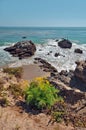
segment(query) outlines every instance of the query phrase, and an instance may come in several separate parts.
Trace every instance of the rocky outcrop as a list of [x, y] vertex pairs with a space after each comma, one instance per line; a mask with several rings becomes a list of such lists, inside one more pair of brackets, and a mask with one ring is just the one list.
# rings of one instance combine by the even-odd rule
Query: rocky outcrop
[[68, 86], [73, 89], [84, 92], [86, 92], [86, 85], [84, 81], [77, 76], [75, 75], [75, 71], [71, 70], [69, 72], [65, 70], [63, 70], [59, 73], [55, 73], [51, 72], [50, 75], [51, 77], [48, 79], [51, 81], [58, 81], [58, 80], [67, 86]]
[[86, 82], [86, 61], [79, 61], [81, 62], [76, 62], [77, 66], [75, 70], [75, 76], [85, 82]]
[[72, 46], [72, 44], [69, 40], [63, 39], [62, 40], [58, 42], [58, 46], [60, 46], [62, 48], [69, 48], [69, 50]]
[[80, 49], [78, 48], [73, 51], [76, 53], [78, 53], [82, 54], [84, 52]]
[[14, 45], [10, 47], [5, 48], [4, 50], [9, 52], [12, 56], [19, 57], [19, 59], [22, 59], [28, 57], [32, 57], [30, 56], [34, 55], [35, 51], [36, 51], [36, 47], [32, 41], [20, 41], [22, 42], [18, 42]]
[[40, 68], [44, 69], [43, 70], [43, 71], [48, 72], [54, 73], [58, 73], [57, 69], [45, 60], [40, 58], [35, 58], [35, 62], [36, 61], [40, 64]]
[[[75, 104], [79, 101], [83, 100], [82, 105], [85, 103], [86, 103], [86, 94], [81, 92], [78, 92], [72, 89], [68, 90], [67, 89], [63, 89], [63, 91], [62, 89], [60, 93], [63, 98], [64, 96], [65, 101], [70, 104], [74, 105]], [[76, 106], [78, 107], [80, 106]], [[77, 109], [78, 109], [79, 108], [77, 108]]]

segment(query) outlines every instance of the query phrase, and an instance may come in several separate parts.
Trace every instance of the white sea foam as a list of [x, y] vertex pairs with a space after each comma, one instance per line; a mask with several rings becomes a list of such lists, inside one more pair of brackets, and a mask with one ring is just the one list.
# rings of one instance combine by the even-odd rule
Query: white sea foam
[[15, 58], [11, 56], [8, 52], [4, 51], [4, 48], [9, 47], [7, 45], [5, 46], [0, 46], [0, 66], [7, 65], [10, 63], [15, 62], [17, 61], [15, 60], [19, 58]]
[[[56, 40], [48, 40], [48, 42], [46, 44], [42, 45], [38, 45], [38, 48], [35, 56], [38, 57], [40, 57], [46, 60], [58, 69], [58, 71], [60, 71], [64, 69], [65, 70], [70, 70], [70, 69], [74, 70], [76, 66], [75, 61], [80, 60], [85, 60], [86, 54], [86, 46], [85, 44], [81, 45], [78, 45], [74, 43], [73, 44], [71, 49], [63, 49], [59, 47], [57, 42], [54, 41]], [[75, 48], [81, 48], [79, 49], [83, 50], [83, 54], [80, 54], [74, 53]], [[54, 57], [55, 53], [60, 53], [61, 55], [62, 56], [55, 57], [55, 55]], [[43, 51], [38, 51], [41, 49]], [[52, 53], [49, 52], [52, 51]]]
[[[2, 54], [3, 54], [2, 58], [1, 60], [1, 55], [0, 58], [1, 61], [2, 59], [4, 65], [5, 62], [10, 63], [8, 62], [12, 62], [14, 63], [9, 65], [12, 67], [15, 66], [19, 66], [23, 65], [32, 64], [34, 62], [34, 58], [37, 57], [39, 57], [46, 60], [55, 67], [56, 67], [58, 71], [65, 70], [74, 70], [76, 66], [75, 61], [80, 60], [85, 60], [86, 58], [86, 44], [78, 44], [74, 43], [72, 44], [72, 48], [70, 49], [63, 49], [59, 47], [57, 42], [54, 41], [56, 40], [48, 39], [46, 43], [44, 44], [37, 44], [36, 47], [37, 45], [37, 50], [34, 56], [31, 57], [26, 59], [20, 60], [17, 59], [19, 58], [15, 58], [8, 54], [7, 52], [3, 51], [3, 47], [0, 48], [0, 55]], [[81, 48], [79, 49], [83, 50], [83, 54], [74, 53], [75, 48]], [[60, 56], [56, 57], [55, 56], [54, 57], [55, 53], [60, 53]]]

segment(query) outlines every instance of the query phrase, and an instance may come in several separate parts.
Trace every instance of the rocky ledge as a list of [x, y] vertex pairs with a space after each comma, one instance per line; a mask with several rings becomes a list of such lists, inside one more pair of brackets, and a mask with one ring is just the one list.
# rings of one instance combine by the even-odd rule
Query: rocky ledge
[[36, 48], [35, 44], [31, 41], [20, 41], [22, 42], [18, 42], [14, 45], [6, 48], [4, 50], [9, 52], [12, 56], [19, 57], [19, 59], [23, 59], [24, 58], [33, 56], [36, 50]]
[[63, 39], [62, 40], [58, 42], [58, 46], [62, 47], [60, 48], [66, 48], [64, 49], [69, 48], [69, 50], [72, 46], [72, 44], [69, 40]]
[[68, 85], [71, 89], [79, 91], [86, 92], [86, 83], [85, 85], [86, 79], [86, 61], [76, 62], [77, 64], [76, 68], [73, 72], [73, 70], [70, 70], [69, 72], [65, 70], [63, 70], [60, 72], [57, 71], [57, 69], [45, 60], [40, 58], [36, 57], [34, 63], [39, 64], [40, 68], [44, 71], [46, 72], [50, 72], [50, 77], [48, 77], [49, 80], [55, 82], [57, 85], [58, 80], [59, 81], [66, 85], [67, 87]]
[[81, 62], [78, 61], [76, 62], [77, 66], [75, 70], [75, 76], [81, 80], [85, 82], [86, 82], [86, 61], [79, 61]]
[[35, 59], [34, 57], [35, 63], [39, 64], [40, 68], [44, 70], [42, 71], [53, 73], [51, 74], [58, 73], [57, 69], [45, 60], [41, 58], [37, 57]]

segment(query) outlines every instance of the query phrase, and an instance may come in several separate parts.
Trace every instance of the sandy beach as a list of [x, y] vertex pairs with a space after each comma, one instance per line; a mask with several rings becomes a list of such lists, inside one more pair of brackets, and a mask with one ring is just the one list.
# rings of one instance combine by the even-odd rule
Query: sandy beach
[[23, 73], [22, 78], [25, 80], [29, 80], [30, 81], [36, 78], [37, 77], [46, 77], [50, 76], [50, 73], [49, 72], [45, 72], [38, 66], [40, 65], [34, 64], [29, 64], [31, 65], [26, 65], [22, 66], [23, 68]]

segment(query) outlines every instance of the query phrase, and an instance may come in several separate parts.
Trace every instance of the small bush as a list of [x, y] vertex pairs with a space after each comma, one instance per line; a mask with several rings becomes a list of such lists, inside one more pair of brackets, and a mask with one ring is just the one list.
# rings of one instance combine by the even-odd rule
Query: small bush
[[25, 93], [26, 97], [26, 103], [28, 104], [32, 107], [39, 109], [49, 108], [57, 101], [62, 100], [60, 99], [62, 98], [57, 95], [59, 91], [60, 90], [55, 89], [49, 82], [49, 81], [44, 78], [38, 78], [36, 79], [30, 83], [30, 84]]
[[67, 108], [65, 107], [67, 107], [64, 101], [60, 101], [62, 102], [58, 102], [52, 106], [51, 110], [51, 114], [53, 121], [58, 122], [62, 122], [60, 121], [64, 120], [64, 117], [67, 111]]
[[57, 122], [61, 122], [63, 118], [64, 114], [64, 112], [56, 111], [58, 112], [54, 112], [52, 113], [53, 119]]
[[3, 72], [13, 75], [18, 78], [21, 78], [23, 71], [22, 67], [18, 67], [14, 68], [3, 68]]
[[11, 93], [13, 95], [14, 95], [15, 98], [18, 98], [20, 96], [24, 96], [24, 93], [20, 86], [20, 85], [15, 84], [11, 84], [8, 89]]

